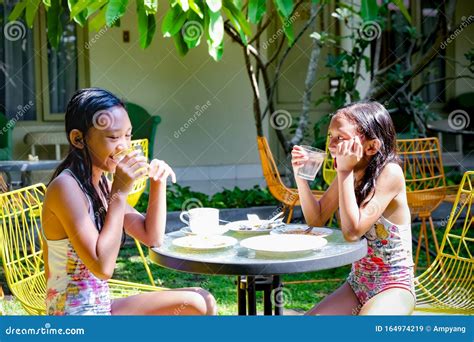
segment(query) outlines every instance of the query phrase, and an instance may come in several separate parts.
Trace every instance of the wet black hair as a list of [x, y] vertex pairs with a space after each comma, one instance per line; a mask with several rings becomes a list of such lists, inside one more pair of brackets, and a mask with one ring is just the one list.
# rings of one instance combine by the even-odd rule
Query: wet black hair
[[362, 177], [355, 187], [355, 193], [358, 205], [362, 207], [369, 202], [374, 195], [376, 182], [384, 167], [389, 163], [394, 162], [400, 165], [400, 160], [397, 154], [396, 145], [396, 133], [394, 125], [390, 115], [383, 105], [377, 102], [356, 102], [339, 109], [334, 114], [334, 116], [341, 115], [355, 125], [358, 133], [362, 135], [368, 140], [378, 139], [381, 144], [380, 148], [375, 155], [372, 156]]
[[[117, 106], [125, 107], [124, 103], [117, 97], [109, 91], [99, 88], [83, 88], [74, 93], [67, 106], [65, 117], [65, 130], [70, 146], [68, 155], [61, 163], [54, 172], [50, 182], [56, 178], [63, 170], [68, 169], [75, 175], [78, 180], [82, 181], [82, 188], [91, 200], [93, 209], [96, 227], [100, 232], [105, 221], [106, 209], [98, 193], [92, 183], [92, 161], [90, 152], [85, 140], [88, 130], [92, 127], [97, 127], [100, 129], [105, 129], [107, 124], [110, 124], [111, 115], [97, 115], [111, 108]], [[82, 134], [83, 138], [81, 141], [84, 147], [81, 149], [74, 146], [70, 140], [70, 134], [73, 129], [79, 130]], [[110, 200], [110, 193], [106, 177], [103, 173], [99, 185], [101, 193], [105, 199]], [[123, 235], [122, 240], [126, 237]]]

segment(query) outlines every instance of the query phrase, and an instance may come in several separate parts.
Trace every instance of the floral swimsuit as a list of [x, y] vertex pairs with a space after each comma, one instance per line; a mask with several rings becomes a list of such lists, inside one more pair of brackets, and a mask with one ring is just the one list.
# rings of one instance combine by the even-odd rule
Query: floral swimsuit
[[[97, 278], [86, 266], [78, 256], [69, 240], [70, 239], [53, 240], [49, 240], [43, 235], [48, 248], [48, 259], [49, 273], [47, 281], [46, 306], [47, 315], [111, 315], [111, 303], [107, 281]], [[90, 198], [86, 196], [89, 203], [89, 215], [94, 222], [92, 204]], [[62, 172], [68, 172], [77, 182], [82, 187], [79, 181], [70, 170], [67, 169]]]
[[402, 288], [411, 292], [415, 298], [414, 283], [414, 274], [412, 252], [411, 229], [411, 225], [396, 225], [381, 216], [378, 222], [363, 236], [367, 239], [368, 245], [368, 253], [364, 258], [352, 264], [352, 269], [347, 280], [357, 297], [362, 306], [369, 300], [369, 299], [386, 290], [392, 288]]

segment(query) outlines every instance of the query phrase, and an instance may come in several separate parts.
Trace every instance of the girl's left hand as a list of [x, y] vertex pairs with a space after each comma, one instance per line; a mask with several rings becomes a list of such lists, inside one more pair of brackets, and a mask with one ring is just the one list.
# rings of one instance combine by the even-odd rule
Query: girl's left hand
[[337, 171], [352, 171], [358, 162], [362, 159], [363, 155], [363, 147], [359, 136], [356, 136], [351, 139], [342, 141], [337, 145], [336, 157], [337, 163]]
[[161, 183], [166, 184], [167, 179], [170, 175], [171, 176], [172, 182], [176, 184], [176, 176], [174, 172], [169, 165], [165, 162], [161, 160], [155, 159], [154, 159], [150, 162], [149, 171], [149, 177], [151, 181], [155, 181]]

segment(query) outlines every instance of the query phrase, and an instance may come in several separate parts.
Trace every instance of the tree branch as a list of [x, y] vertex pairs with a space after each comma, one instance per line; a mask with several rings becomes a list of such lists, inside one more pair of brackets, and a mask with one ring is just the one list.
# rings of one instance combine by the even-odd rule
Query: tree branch
[[[269, 103], [273, 101], [273, 97], [275, 92], [276, 85], [279, 79], [279, 75], [281, 72], [281, 68], [289, 53], [293, 47], [311, 25], [316, 18], [320, 11], [321, 11], [325, 4], [320, 4], [316, 12], [312, 15], [298, 34], [295, 38], [294, 43], [286, 49], [282, 57], [279, 62], [275, 71], [275, 77], [272, 84], [270, 91], [270, 96], [269, 96], [267, 105], [262, 114], [262, 120], [266, 115], [269, 109]], [[284, 143], [283, 146], [284, 148]]]

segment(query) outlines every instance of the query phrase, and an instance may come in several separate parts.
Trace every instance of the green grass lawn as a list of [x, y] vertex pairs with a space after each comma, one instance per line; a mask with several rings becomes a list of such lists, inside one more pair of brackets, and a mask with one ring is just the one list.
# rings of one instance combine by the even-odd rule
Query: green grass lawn
[[[350, 270], [350, 266], [340, 267], [340, 268], [316, 272], [283, 276], [285, 309], [291, 309], [302, 313], [310, 308], [342, 284]], [[215, 297], [217, 301], [220, 315], [235, 315], [237, 311], [236, 276], [213, 276], [189, 274], [163, 268], [149, 262], [151, 270], [158, 285], [169, 288], [176, 288], [198, 286], [210, 291]], [[120, 252], [114, 276], [117, 279], [149, 284], [149, 280], [135, 246], [124, 246]], [[21, 315], [26, 314], [18, 302], [15, 299], [0, 301], [0, 310], [6, 315]], [[261, 293], [257, 293], [258, 310], [263, 312]], [[0, 283], [7, 293], [4, 275], [0, 269]], [[444, 228], [437, 228], [438, 240], [441, 244]], [[293, 284], [292, 281], [319, 280], [318, 282]], [[419, 230], [418, 226], [414, 224], [412, 231], [414, 238], [418, 235]], [[426, 265], [426, 259], [423, 252], [420, 259], [420, 266]]]

